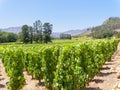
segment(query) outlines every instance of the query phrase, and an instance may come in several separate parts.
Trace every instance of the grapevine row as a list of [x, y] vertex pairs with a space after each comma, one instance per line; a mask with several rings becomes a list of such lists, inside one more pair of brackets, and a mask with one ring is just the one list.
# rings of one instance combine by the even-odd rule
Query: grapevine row
[[58, 45], [46, 46], [38, 47], [40, 46], [28, 48], [8, 47], [4, 50], [2, 60], [4, 64], [6, 72], [10, 78], [10, 81], [9, 86], [11, 90], [18, 90], [24, 86], [25, 82], [24, 76], [23, 73], [23, 69], [27, 71], [28, 73], [32, 75], [32, 77], [40, 81], [39, 82], [40, 84], [41, 80], [44, 80], [45, 85], [48, 89], [53, 90], [75, 90], [84, 89], [86, 85], [89, 81], [92, 78], [99, 72], [103, 64], [107, 61], [111, 59], [111, 57], [117, 48], [119, 41], [120, 40], [106, 40], [88, 41], [84, 42], [77, 45], [64, 45], [66, 46]]

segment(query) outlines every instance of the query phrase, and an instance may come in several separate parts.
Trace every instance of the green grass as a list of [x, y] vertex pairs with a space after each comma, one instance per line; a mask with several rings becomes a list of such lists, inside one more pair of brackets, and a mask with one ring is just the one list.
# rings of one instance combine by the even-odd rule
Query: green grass
[[[25, 44], [17, 42], [4, 43], [0, 43], [0, 47], [4, 47], [5, 49], [6, 46], [10, 46], [21, 47], [29, 47], [36, 46], [34, 47], [38, 46], [42, 46], [45, 45], [43, 46], [54, 45], [61, 45], [59, 46], [63, 45], [61, 46], [68, 45], [73, 44], [71, 45], [75, 44], [76, 45], [83, 42], [88, 41], [95, 41], [93, 39], [85, 37], [82, 38], [74, 38], [71, 40], [52, 40], [52, 42], [47, 44], [33, 43], [35, 44]], [[99, 39], [94, 39], [97, 40]], [[103, 40], [103, 39], [102, 38], [102, 40]]]
[[47, 44], [33, 43], [35, 44], [25, 44], [16, 42], [4, 43], [0, 43], [0, 46], [13, 45], [18, 46], [20, 45], [27, 46], [25, 45], [30, 46], [36, 45], [34, 46], [41, 45], [61, 45], [72, 44], [76, 44], [87, 40], [85, 39], [75, 39], [75, 38], [71, 40], [52, 40], [52, 42]]

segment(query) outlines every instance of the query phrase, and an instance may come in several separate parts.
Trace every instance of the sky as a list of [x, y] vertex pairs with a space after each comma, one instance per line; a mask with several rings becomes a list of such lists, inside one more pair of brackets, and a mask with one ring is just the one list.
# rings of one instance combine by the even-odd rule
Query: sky
[[101, 25], [104, 21], [110, 17], [120, 17], [120, 0], [0, 0], [0, 28], [4, 28], [11, 27], [21, 26], [25, 24], [30, 25], [32, 26], [33, 24], [36, 20], [40, 20], [42, 23], [49, 22], [52, 24], [53, 24], [53, 31], [56, 32], [61, 32], [73, 29], [82, 29], [96, 26]]

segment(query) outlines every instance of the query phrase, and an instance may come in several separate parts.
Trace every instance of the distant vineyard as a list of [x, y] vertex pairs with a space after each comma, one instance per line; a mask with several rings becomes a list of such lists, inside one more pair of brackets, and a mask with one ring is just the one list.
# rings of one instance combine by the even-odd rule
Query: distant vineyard
[[65, 45], [64, 46], [60, 45], [53, 45], [43, 46], [45, 45], [39, 46], [32, 46], [28, 48], [22, 47], [8, 46], [5, 48], [1, 48], [0, 50], [2, 51], [1, 53], [2, 61], [4, 65], [7, 74], [10, 78], [9, 88], [12, 90], [18, 90], [24, 86], [25, 84], [25, 79], [23, 74], [23, 70], [25, 70], [41, 83], [41, 80], [44, 80], [45, 85], [48, 89], [53, 90], [79, 90], [84, 89], [86, 85], [89, 81], [92, 78], [99, 72], [103, 64], [107, 61], [111, 59], [111, 57], [116, 50], [118, 44], [120, 40], [113, 39], [115, 40], [103, 40], [87, 41], [80, 43], [76, 45], [75, 44]]

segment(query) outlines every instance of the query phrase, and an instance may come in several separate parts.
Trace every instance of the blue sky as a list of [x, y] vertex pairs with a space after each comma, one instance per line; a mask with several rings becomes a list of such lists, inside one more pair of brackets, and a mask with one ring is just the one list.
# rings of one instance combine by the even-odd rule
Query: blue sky
[[53, 31], [55, 32], [59, 32], [66, 31], [72, 29], [83, 29], [89, 27], [97, 26], [99, 25], [108, 18], [111, 17], [120, 17], [120, 0], [0, 0], [0, 28], [4, 28], [17, 26], [21, 26], [25, 24], [31, 25], [35, 22], [34, 21], [38, 20], [38, 19], [42, 21], [42, 23], [47, 22], [51, 22], [49, 23], [53, 24]]

